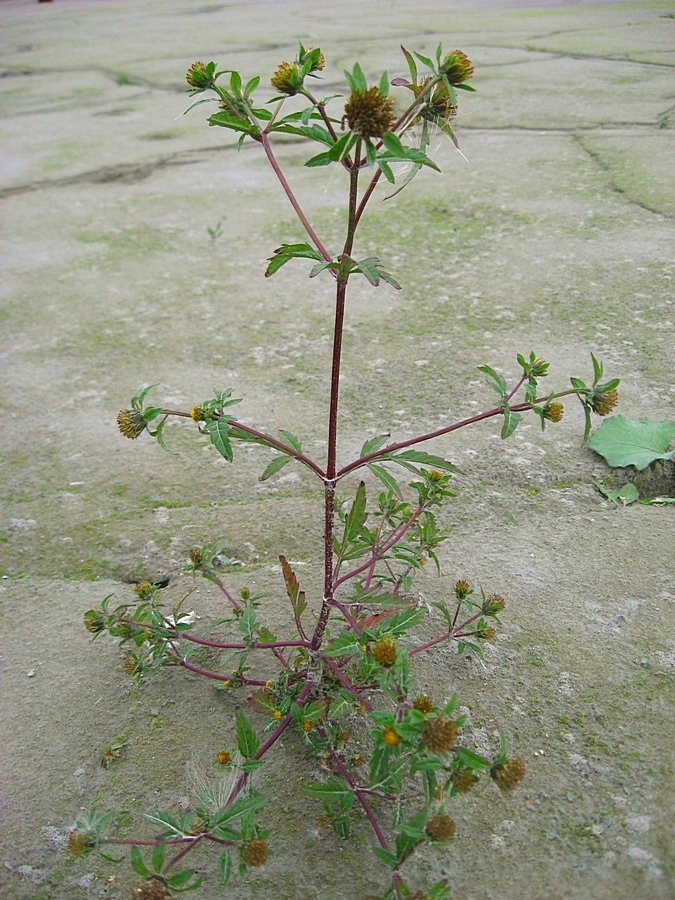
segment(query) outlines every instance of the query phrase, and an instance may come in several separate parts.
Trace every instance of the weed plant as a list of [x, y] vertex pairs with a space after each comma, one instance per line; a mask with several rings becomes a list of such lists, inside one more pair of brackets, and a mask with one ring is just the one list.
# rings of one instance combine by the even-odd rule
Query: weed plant
[[[591, 384], [574, 377], [568, 389], [542, 393], [538, 383], [548, 375], [548, 364], [534, 353], [519, 355], [520, 377], [511, 385], [490, 365], [478, 366], [496, 395], [496, 403], [483, 412], [404, 441], [385, 434], [364, 441], [359, 457], [345, 463], [338, 456], [339, 387], [348, 288], [353, 278], [365, 279], [375, 289], [400, 290], [398, 282], [375, 255], [361, 259], [355, 251], [358, 227], [380, 181], [390, 181], [392, 197], [407, 187], [422, 169], [440, 171], [428, 152], [431, 131], [439, 129], [457, 146], [453, 128], [459, 91], [471, 90], [472, 64], [461, 50], [445, 53], [439, 45], [434, 58], [402, 49], [409, 75], [391, 80], [386, 73], [370, 87], [359, 63], [345, 73], [349, 94], [316, 98], [309, 86], [325, 66], [322, 52], [300, 46], [296, 60], [281, 63], [270, 80], [276, 94], [262, 106], [255, 103], [260, 77], [244, 82], [237, 71], [197, 62], [186, 73], [193, 106], [214, 100], [219, 106], [208, 121], [260, 146], [304, 229], [306, 241], [289, 240], [274, 250], [265, 274], [268, 278], [293, 259], [310, 260], [310, 276], [333, 279], [335, 298], [326, 459], [312, 459], [292, 431], [268, 434], [233, 416], [236, 399], [228, 388], [187, 411], [147, 405], [148, 387], [139, 392], [117, 418], [122, 435], [135, 440], [145, 431], [165, 447], [164, 426], [177, 416], [191, 421], [229, 463], [238, 444], [249, 442], [274, 453], [260, 477], [270, 479], [289, 463], [305, 467], [323, 487], [323, 506], [315, 527], [323, 534], [322, 596], [308, 599], [289, 561], [280, 556], [283, 580], [294, 623], [291, 634], [278, 635], [266, 623], [260, 596], [233, 584], [240, 572], [222, 563], [221, 548], [194, 547], [187, 568], [218, 587], [230, 612], [205, 627], [184, 610], [184, 600], [167, 609], [159, 587], [144, 581], [126, 603], [115, 604], [111, 595], [85, 614], [85, 626], [94, 636], [106, 631], [130, 649], [124, 669], [139, 679], [165, 666], [178, 666], [232, 691], [236, 745], [222, 748], [214, 762], [229, 773], [227, 790], [202, 789], [196, 809], [176, 815], [169, 811], [148, 812], [145, 817], [158, 828], [156, 836], [145, 840], [108, 836], [115, 813], [82, 818], [70, 833], [70, 852], [80, 856], [96, 848], [107, 855], [111, 844], [129, 844], [131, 865], [140, 878], [132, 895], [147, 900], [197, 888], [200, 880], [187, 865], [195, 848], [216, 845], [222, 886], [228, 884], [234, 867], [243, 878], [267, 862], [271, 849], [258, 773], [285, 735], [291, 735], [318, 761], [316, 780], [305, 788], [316, 803], [320, 826], [348, 839], [352, 817], [363, 815], [373, 834], [373, 852], [382, 869], [383, 898], [445, 898], [450, 890], [445, 880], [424, 888], [410, 884], [404, 865], [412, 856], [453, 841], [455, 800], [486, 779], [503, 791], [513, 791], [525, 777], [524, 763], [503, 744], [496, 758], [487, 759], [465, 745], [456, 695], [439, 702], [415, 691], [412, 669], [415, 658], [449, 642], [482, 659], [481, 644], [492, 640], [506, 601], [459, 579], [452, 594], [425, 607], [413, 592], [413, 576], [429, 562], [440, 570], [437, 550], [446, 537], [437, 521], [438, 510], [453, 494], [449, 484], [459, 471], [451, 461], [426, 449], [436, 438], [488, 419], [496, 419], [506, 440], [527, 412], [538, 416], [542, 428], [563, 418], [562, 396], [574, 395], [584, 407], [587, 439], [592, 411], [604, 417], [616, 405], [618, 380], [603, 381], [602, 365], [594, 358]], [[275, 138], [289, 134], [319, 148], [304, 164], [320, 173], [342, 171], [346, 184], [346, 228], [341, 248], [329, 248], [311, 224], [276, 156]], [[347, 477], [366, 472], [378, 489], [373, 496], [363, 479], [348, 497]], [[435, 636], [416, 638], [416, 627], [429, 616]], [[124, 745], [121, 741], [105, 749], [106, 764], [112, 764]], [[389, 92], [393, 85], [406, 99], [398, 108]], [[354, 730], [369, 744], [355, 753]]]

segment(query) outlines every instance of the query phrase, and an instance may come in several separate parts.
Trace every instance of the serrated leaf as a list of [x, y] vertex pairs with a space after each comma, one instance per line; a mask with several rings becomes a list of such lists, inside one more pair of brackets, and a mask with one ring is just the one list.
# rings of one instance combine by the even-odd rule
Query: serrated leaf
[[647, 419], [629, 420], [622, 416], [615, 416], [605, 420], [589, 441], [589, 447], [604, 458], [610, 466], [617, 467], [635, 466], [637, 470], [642, 470], [658, 459], [671, 459], [675, 454], [675, 448], [669, 448], [675, 436], [675, 422], [665, 420], [658, 423]]
[[501, 438], [506, 439], [514, 433], [521, 418], [520, 414], [511, 410], [508, 406], [505, 406], [503, 410], [504, 420], [501, 432]]
[[359, 456], [362, 458], [375, 452], [385, 445], [386, 441], [389, 439], [390, 435], [388, 434], [379, 435], [365, 441], [361, 449]]
[[341, 635], [337, 638], [329, 643], [322, 653], [323, 656], [330, 658], [336, 658], [348, 655], [356, 649], [359, 644], [357, 636], [354, 633], [350, 632]]
[[284, 443], [289, 446], [293, 449], [300, 453], [302, 452], [301, 444], [297, 436], [290, 432], [282, 429], [279, 433]]
[[266, 480], [279, 471], [294, 458], [287, 455], [276, 457], [268, 464], [263, 473], [259, 478], [261, 482]]
[[[236, 731], [238, 748], [242, 756], [247, 759], [253, 757], [257, 752], [259, 748], [259, 740], [254, 730], [245, 715], [240, 708], [235, 709], [236, 725]], [[224, 822], [230, 820], [220, 820]]]
[[215, 420], [210, 421], [206, 424], [206, 428], [212, 443], [216, 449], [227, 461], [232, 462], [233, 458], [233, 452], [228, 433], [229, 429], [228, 417], [222, 416]]
[[255, 608], [251, 606], [248, 606], [238, 620], [238, 627], [247, 643], [252, 643], [256, 637], [257, 625], [257, 616]]
[[354, 711], [354, 697], [346, 692], [342, 692], [330, 705], [327, 716], [328, 719], [335, 719]]
[[397, 481], [387, 470], [380, 466], [371, 463], [367, 466], [373, 474], [384, 484], [387, 489], [391, 491], [401, 500], [403, 496], [402, 491]]
[[354, 793], [343, 780], [337, 777], [333, 777], [325, 783], [319, 783], [305, 787], [304, 790], [311, 796], [315, 798], [330, 802], [332, 800], [339, 801], [342, 797]]
[[[400, 464], [411, 463], [416, 463], [429, 466], [436, 469], [440, 469], [454, 473], [463, 474], [459, 468], [444, 458], [418, 450], [408, 450], [385, 458], [387, 458]], [[411, 471], [417, 471], [413, 467], [407, 466]]]

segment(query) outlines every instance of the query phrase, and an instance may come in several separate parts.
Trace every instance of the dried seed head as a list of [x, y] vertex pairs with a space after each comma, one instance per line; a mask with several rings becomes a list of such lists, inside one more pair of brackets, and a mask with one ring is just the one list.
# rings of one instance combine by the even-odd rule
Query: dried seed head
[[[436, 120], [441, 119], [449, 123], [457, 114], [457, 108], [452, 101], [453, 99], [447, 86], [439, 82], [432, 90], [420, 112], [421, 117], [428, 120]], [[422, 83], [423, 88], [429, 81], [431, 76]]]
[[485, 641], [490, 642], [495, 639], [496, 633], [495, 629], [489, 626], [485, 626], [476, 632], [476, 636], [481, 640]]
[[171, 896], [169, 889], [161, 878], [157, 877], [149, 877], [141, 880], [134, 886], [131, 893], [131, 897], [140, 900], [168, 900]]
[[441, 753], [450, 751], [454, 746], [457, 735], [457, 727], [453, 721], [443, 716], [436, 716], [425, 723], [422, 729], [421, 738], [424, 747], [433, 753]]
[[202, 553], [200, 548], [196, 547], [189, 550], [189, 558], [191, 563], [196, 566], [200, 565], [202, 562]]
[[124, 670], [127, 675], [133, 676], [137, 674], [142, 671], [142, 665], [138, 659], [133, 656], [129, 656], [125, 661], [123, 666]]
[[298, 90], [302, 85], [299, 73], [299, 66], [295, 63], [283, 62], [278, 66], [270, 82], [276, 91], [291, 96], [297, 94]]
[[451, 85], [458, 85], [467, 81], [472, 77], [474, 69], [469, 59], [463, 51], [455, 50], [445, 57], [441, 69], [447, 78]]
[[382, 737], [383, 743], [387, 746], [393, 747], [401, 743], [401, 736], [397, 732], [394, 727], [390, 726], [383, 730]]
[[393, 127], [395, 122], [394, 101], [380, 92], [377, 87], [371, 87], [364, 91], [355, 91], [345, 105], [343, 123], [346, 118], [349, 129], [365, 138], [380, 138]]
[[84, 615], [84, 625], [87, 631], [93, 634], [97, 634], [105, 629], [106, 618], [101, 609], [88, 610]]
[[69, 834], [68, 839], [68, 849], [73, 856], [82, 856], [91, 851], [95, 845], [95, 841], [86, 834], [77, 829], [73, 829]]
[[544, 418], [555, 423], [561, 422], [564, 412], [564, 407], [562, 403], [558, 402], [554, 402], [549, 404], [544, 408], [543, 413]]
[[206, 70], [206, 65], [202, 62], [195, 62], [190, 67], [186, 74], [187, 83], [193, 88], [204, 90], [211, 88], [214, 82], [213, 78], [209, 76]]
[[471, 588], [468, 582], [464, 580], [460, 580], [456, 582], [454, 590], [456, 598], [461, 601], [465, 599], [471, 592]]
[[240, 851], [242, 860], [250, 867], [258, 867], [262, 866], [267, 862], [269, 855], [269, 847], [265, 840], [258, 838], [254, 838], [245, 842]]
[[460, 793], [468, 793], [475, 785], [478, 781], [478, 777], [472, 772], [468, 770], [462, 770], [464, 771], [455, 772], [452, 776], [452, 783], [454, 788]]
[[427, 834], [432, 841], [447, 841], [452, 839], [455, 834], [455, 823], [451, 818], [445, 815], [440, 814], [433, 817], [428, 821], [426, 829]]
[[123, 436], [132, 440], [138, 438], [143, 431], [147, 428], [147, 424], [144, 419], [143, 414], [137, 410], [124, 409], [119, 412], [117, 418], [118, 429]]
[[591, 407], [596, 414], [603, 417], [607, 415], [614, 409], [618, 402], [618, 392], [615, 388], [611, 390], [595, 394], [592, 398], [591, 403]]
[[419, 695], [413, 702], [413, 708], [418, 711], [427, 714], [431, 712], [433, 708], [433, 701], [426, 695]]
[[482, 611], [484, 615], [495, 615], [502, 611], [505, 607], [505, 601], [503, 597], [497, 594], [493, 594], [486, 598], [484, 602], [483, 601]]
[[376, 642], [372, 649], [372, 655], [376, 662], [382, 666], [389, 667], [393, 665], [396, 659], [396, 644], [393, 638], [388, 636], [382, 638]]
[[490, 770], [490, 775], [497, 785], [503, 791], [512, 791], [520, 784], [525, 776], [526, 769], [523, 760], [517, 756], [509, 756], [501, 762], [495, 763]]

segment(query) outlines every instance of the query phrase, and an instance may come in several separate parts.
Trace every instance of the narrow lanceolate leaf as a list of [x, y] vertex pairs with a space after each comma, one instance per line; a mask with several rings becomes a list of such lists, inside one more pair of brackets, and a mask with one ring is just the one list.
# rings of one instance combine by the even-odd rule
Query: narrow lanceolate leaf
[[482, 770], [489, 769], [492, 763], [469, 749], [461, 747], [456, 747], [455, 752], [458, 759], [463, 765], [472, 770]]
[[385, 469], [381, 466], [370, 463], [368, 467], [373, 474], [384, 484], [387, 489], [391, 491], [401, 500], [403, 495], [399, 485], [395, 478]]
[[404, 466], [412, 471], [416, 471], [416, 467], [410, 464], [414, 463], [459, 474], [463, 474], [461, 470], [452, 463], [439, 456], [418, 450], [408, 450], [401, 453], [385, 457]]
[[305, 592], [300, 590], [298, 580], [286, 558], [280, 554], [280, 560], [287, 593], [290, 600], [297, 623], [306, 608]]
[[218, 811], [209, 821], [210, 827], [221, 826], [238, 820], [249, 814], [254, 814], [260, 810], [265, 805], [266, 799], [259, 794], [255, 793], [246, 797], [239, 797], [230, 805], [226, 808]]
[[285, 465], [291, 461], [293, 457], [285, 455], [274, 458], [271, 462], [270, 462], [259, 479], [260, 481], [264, 481], [282, 469]]
[[345, 522], [345, 527], [343, 541], [343, 548], [345, 548], [355, 540], [359, 536], [367, 518], [366, 507], [366, 488], [364, 482], [360, 482], [351, 508]]
[[146, 877], [151, 875], [150, 871], [147, 867], [143, 859], [142, 852], [138, 846], [132, 846], [130, 853], [130, 861], [133, 869], [139, 876]]
[[250, 758], [256, 754], [259, 748], [259, 739], [245, 715], [240, 708], [235, 709], [236, 723], [236, 729], [237, 741], [239, 750], [243, 757]]
[[164, 836], [185, 836], [185, 832], [179, 823], [168, 813], [151, 813], [144, 813], [144, 818], [153, 823], [162, 826], [165, 830], [163, 833]]
[[396, 867], [398, 863], [397, 857], [392, 852], [381, 847], [373, 847], [373, 853], [378, 859], [386, 865], [392, 868]]
[[346, 783], [341, 779], [337, 777], [333, 777], [325, 783], [319, 783], [305, 787], [305, 790], [309, 795], [315, 798], [327, 801], [335, 800], [338, 801], [344, 797], [353, 793]]
[[227, 416], [222, 416], [215, 420], [210, 421], [206, 424], [206, 428], [212, 443], [218, 452], [230, 463], [233, 459], [233, 452], [229, 437], [228, 430], [229, 423]]
[[152, 856], [152, 866], [155, 872], [161, 872], [166, 854], [166, 846], [164, 841], [160, 841], [153, 849]]
[[249, 606], [238, 619], [238, 623], [239, 629], [242, 633], [247, 643], [251, 643], [255, 640], [257, 631], [257, 617], [255, 607]]
[[229, 851], [225, 850], [219, 855], [219, 865], [221, 884], [226, 887], [230, 877], [232, 866], [232, 860]]

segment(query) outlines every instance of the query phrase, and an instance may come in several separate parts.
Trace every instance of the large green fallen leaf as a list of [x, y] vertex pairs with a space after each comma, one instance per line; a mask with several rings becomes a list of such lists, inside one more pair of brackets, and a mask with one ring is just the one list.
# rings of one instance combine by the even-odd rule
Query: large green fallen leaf
[[622, 416], [615, 416], [605, 420], [589, 441], [589, 447], [605, 458], [610, 466], [617, 467], [635, 466], [639, 470], [643, 470], [657, 459], [669, 459], [675, 455], [675, 448], [668, 449], [675, 435], [675, 423], [667, 420], [657, 423], [646, 419], [630, 420]]

